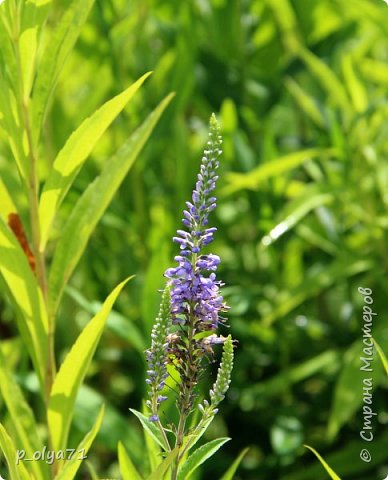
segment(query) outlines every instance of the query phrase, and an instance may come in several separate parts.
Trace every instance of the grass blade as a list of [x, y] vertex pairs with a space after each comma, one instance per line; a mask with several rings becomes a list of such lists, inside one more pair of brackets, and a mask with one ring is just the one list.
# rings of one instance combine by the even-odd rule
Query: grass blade
[[301, 151], [291, 153], [265, 163], [259, 166], [248, 173], [244, 174], [238, 173], [230, 173], [227, 177], [228, 185], [224, 188], [223, 193], [228, 194], [233, 193], [242, 189], [249, 189], [256, 190], [264, 180], [280, 175], [294, 168], [315, 157], [327, 156], [335, 154], [335, 149], [312, 148]]
[[333, 480], [341, 480], [340, 478], [331, 468], [325, 461], [317, 451], [311, 447], [307, 445], [304, 446], [307, 448], [314, 453], [314, 454], [319, 460], [327, 472]]
[[236, 458], [232, 464], [221, 478], [220, 480], [233, 480], [235, 474], [242, 460], [249, 450], [249, 448], [246, 448], [242, 451], [241, 451], [237, 458]]
[[106, 299], [99, 313], [91, 320], [80, 334], [60, 368], [53, 385], [49, 402], [48, 413], [48, 423], [51, 435], [52, 444], [55, 451], [64, 450], [67, 445], [67, 440], [71, 421], [74, 411], [74, 406], [78, 390], [86, 374], [93, 355], [100, 339], [108, 316], [116, 299], [124, 286], [130, 279], [130, 277], [117, 286]]
[[388, 361], [386, 356], [384, 352], [379, 344], [375, 339], [374, 341], [374, 345], [379, 355], [385, 370], [385, 371], [388, 376]]
[[339, 257], [328, 266], [323, 268], [318, 271], [312, 271], [308, 273], [304, 281], [286, 293], [280, 303], [274, 306], [273, 310], [263, 317], [262, 321], [264, 326], [269, 326], [277, 319], [286, 315], [295, 308], [306, 300], [318, 294], [320, 291], [333, 285], [341, 279], [353, 276], [371, 269], [373, 265], [369, 260], [350, 259], [346, 254], [343, 258]]

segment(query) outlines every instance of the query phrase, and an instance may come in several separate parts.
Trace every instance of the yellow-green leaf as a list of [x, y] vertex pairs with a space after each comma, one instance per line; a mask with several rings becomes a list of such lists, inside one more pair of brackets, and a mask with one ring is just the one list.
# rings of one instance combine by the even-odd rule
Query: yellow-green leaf
[[101, 427], [105, 409], [103, 404], [92, 428], [86, 435], [80, 443], [77, 448], [73, 455], [67, 460], [63, 467], [55, 478], [55, 480], [73, 480], [77, 472], [81, 465], [83, 459], [86, 458], [88, 452], [95, 438]]
[[7, 432], [2, 424], [0, 422], [0, 447], [3, 453], [7, 463], [10, 475], [12, 480], [32, 480], [32, 477], [28, 473], [22, 461], [16, 462], [17, 456], [17, 450], [12, 439]]
[[241, 451], [237, 458], [236, 458], [232, 464], [221, 478], [220, 480], [233, 480], [235, 474], [241, 462], [249, 450], [249, 448], [246, 448], [242, 451]]
[[4, 183], [2, 179], [0, 177], [0, 196], [1, 200], [0, 205], [0, 216], [5, 220], [3, 221], [7, 221], [9, 213], [17, 213], [17, 209], [7, 188]]
[[287, 154], [274, 160], [266, 162], [249, 172], [244, 174], [238, 173], [231, 173], [227, 176], [228, 184], [222, 193], [226, 194], [233, 193], [242, 189], [250, 189], [254, 190], [258, 188], [263, 181], [269, 178], [280, 175], [294, 168], [315, 157], [336, 155], [335, 149], [312, 148]]
[[94, 3], [94, 0], [74, 0], [66, 9], [63, 16], [53, 32], [50, 36], [50, 40], [45, 47], [38, 68], [36, 75], [33, 92], [32, 111], [34, 134], [34, 141], [37, 142], [39, 138], [42, 124], [50, 98], [55, 87], [60, 73], [63, 68], [70, 53], [78, 37]]
[[350, 104], [346, 91], [342, 83], [335, 73], [319, 58], [310, 51], [300, 46], [298, 53], [300, 57], [328, 95], [333, 102], [344, 111], [348, 111]]
[[387, 375], [388, 375], [388, 361], [386, 356], [384, 352], [378, 343], [374, 339], [374, 344], [377, 351], [380, 357]]
[[131, 99], [141, 86], [150, 73], [147, 73], [138, 80], [123, 92], [107, 102], [83, 122], [70, 136], [62, 149], [58, 154], [54, 162], [52, 169], [44, 186], [40, 201], [39, 209], [41, 232], [41, 249], [44, 249], [48, 238], [51, 225], [59, 207], [71, 185], [82, 166], [96, 144], [106, 130]]
[[116, 299], [124, 286], [132, 276], [118, 285], [107, 298], [98, 314], [90, 321], [80, 334], [61, 366], [53, 385], [50, 397], [48, 411], [48, 424], [51, 436], [52, 446], [55, 451], [64, 450], [67, 445], [67, 440], [71, 421], [74, 411], [74, 406], [78, 390], [84, 379], [92, 358], [102, 334], [106, 321]]
[[[8, 365], [0, 347], [0, 392], [8, 411], [14, 430], [16, 433], [19, 447], [26, 451], [26, 458], [31, 458], [35, 451], [42, 451], [44, 445], [38, 435], [37, 425], [32, 410], [26, 401], [20, 388], [16, 382], [8, 368]], [[39, 479], [49, 479], [48, 465], [44, 462], [34, 461], [26, 463], [26, 467]]]
[[172, 451], [168, 453], [166, 457], [147, 478], [147, 480], [159, 480], [163, 479], [168, 470], [175, 459], [179, 452], [179, 448], [177, 447], [172, 450]]
[[20, 331], [31, 357], [43, 391], [44, 379], [44, 370], [47, 363], [47, 347], [48, 325], [47, 314], [41, 291], [38, 286], [36, 279], [32, 271], [25, 255], [16, 238], [4, 222], [0, 217], [0, 272], [8, 288], [10, 297], [18, 313], [17, 318]]
[[314, 454], [319, 460], [327, 472], [333, 480], [341, 480], [340, 478], [325, 461], [317, 451], [311, 447], [307, 445], [303, 445], [307, 448], [314, 453]]
[[309, 116], [312, 121], [321, 128], [324, 128], [325, 124], [325, 121], [321, 111], [320, 111], [314, 98], [311, 96], [300, 86], [290, 77], [285, 78], [285, 84], [297, 104], [305, 114]]
[[104, 213], [112, 199], [151, 133], [164, 110], [173, 96], [169, 95], [165, 98], [130, 137], [114, 156], [109, 160], [101, 173], [85, 191], [75, 206], [59, 238], [50, 271], [49, 280], [49, 293], [51, 309], [55, 312], [65, 286], [79, 260], [96, 225]]
[[120, 469], [121, 476], [123, 480], [143, 480], [143, 477], [139, 473], [136, 468], [133, 464], [125, 448], [121, 442], [119, 442], [118, 447], [118, 457]]
[[40, 29], [46, 17], [51, 0], [30, 0], [23, 3], [21, 22], [21, 29], [20, 36], [18, 40], [18, 44], [20, 59], [20, 65], [22, 76], [19, 80], [23, 82], [23, 93], [25, 101], [28, 101], [32, 86], [35, 72], [36, 57], [39, 41], [39, 35]]
[[178, 473], [178, 480], [187, 480], [190, 476], [198, 467], [208, 459], [214, 455], [224, 444], [231, 439], [226, 437], [222, 437], [211, 441], [203, 445], [193, 452], [188, 458], [185, 462], [180, 469]]

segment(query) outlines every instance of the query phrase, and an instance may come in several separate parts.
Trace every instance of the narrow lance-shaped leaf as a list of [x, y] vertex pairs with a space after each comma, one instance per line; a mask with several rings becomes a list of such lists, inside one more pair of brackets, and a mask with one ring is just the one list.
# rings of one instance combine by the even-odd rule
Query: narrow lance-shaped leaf
[[374, 344], [377, 352], [378, 352], [380, 358], [385, 370], [385, 371], [388, 376], [388, 361], [386, 356], [383, 350], [379, 344], [376, 340], [374, 340]]
[[51, 225], [59, 207], [74, 180], [85, 161], [98, 141], [106, 130], [131, 99], [144, 82], [151, 73], [147, 73], [123, 92], [107, 102], [83, 122], [70, 136], [62, 149], [58, 154], [45, 184], [43, 190], [40, 200], [39, 210], [41, 233], [41, 244], [40, 248], [43, 250], [47, 242]]
[[134, 409], [128, 409], [138, 418], [142, 425], [145, 431], [154, 439], [157, 444], [164, 449], [165, 449], [165, 447], [161, 433], [154, 423], [150, 421], [147, 417], [140, 412]]
[[231, 439], [224, 437], [217, 439], [213, 440], [200, 447], [191, 454], [186, 461], [179, 470], [178, 475], [178, 480], [187, 480], [190, 476], [199, 466], [216, 453], [219, 449], [223, 445]]
[[8, 288], [12, 300], [17, 310], [18, 325], [24, 341], [33, 362], [34, 368], [37, 374], [41, 384], [42, 392], [44, 391], [44, 372], [47, 362], [47, 342], [48, 328], [47, 313], [44, 304], [42, 294], [25, 255], [16, 238], [4, 222], [0, 217], [0, 272]]
[[318, 294], [322, 290], [336, 283], [341, 279], [354, 276], [361, 272], [369, 270], [373, 266], [369, 260], [350, 259], [348, 255], [345, 255], [344, 258], [340, 257], [328, 266], [312, 273], [307, 275], [303, 282], [292, 289], [282, 299], [262, 320], [263, 324], [267, 326], [271, 325], [278, 318], [283, 317], [307, 299]]
[[122, 146], [114, 157], [108, 161], [101, 174], [88, 187], [75, 206], [62, 232], [57, 245], [49, 277], [49, 291], [51, 310], [55, 312], [59, 302], [64, 288], [80, 258], [95, 227], [105, 211], [130, 168], [140, 152], [164, 110], [173, 96], [169, 95], [159, 105], [147, 118], [139, 128], [134, 132], [126, 143]]
[[16, 457], [17, 449], [8, 433], [3, 426], [0, 422], [0, 448], [6, 460], [11, 478], [13, 480], [32, 480], [26, 469], [22, 460], [18, 462]]
[[164, 476], [177, 456], [179, 452], [179, 448], [177, 447], [168, 453], [166, 457], [157, 467], [147, 478], [147, 480], [159, 480], [164, 478]]
[[[362, 408], [364, 396], [363, 395], [364, 380], [366, 376], [371, 378], [371, 387], [376, 389], [383, 377], [383, 367], [381, 363], [376, 361], [372, 368], [367, 364], [363, 364], [360, 358], [365, 356], [363, 349], [365, 346], [359, 339], [350, 347], [343, 357], [344, 358], [342, 371], [337, 379], [333, 397], [333, 402], [330, 413], [328, 424], [328, 436], [331, 441], [337, 436], [339, 431], [360, 408]], [[372, 369], [367, 373], [359, 368], [363, 366]], [[375, 331], [376, 335], [381, 330], [381, 327], [376, 326]], [[360, 389], [353, 389], [356, 384], [360, 385]], [[342, 408], [345, 403], [346, 409]], [[388, 344], [387, 340], [384, 344]]]
[[118, 447], [118, 457], [120, 469], [121, 476], [123, 480], [143, 480], [143, 477], [139, 473], [136, 468], [133, 464], [125, 448], [121, 442], [119, 442]]
[[314, 98], [304, 91], [304, 89], [297, 84], [290, 76], [285, 79], [285, 84], [291, 94], [295, 100], [298, 106], [305, 114], [309, 116], [311, 120], [315, 123], [321, 128], [325, 128], [325, 120], [321, 112], [316, 103]]
[[249, 448], [245, 448], [238, 456], [231, 465], [221, 478], [220, 480], [233, 480], [236, 472], [240, 464], [245, 456], [249, 450]]
[[73, 416], [76, 397], [79, 388], [86, 374], [92, 358], [102, 334], [107, 318], [120, 292], [129, 279], [128, 279], [118, 285], [107, 298], [104, 303], [100, 312], [88, 323], [79, 336], [60, 368], [53, 385], [50, 397], [48, 411], [48, 422], [52, 443], [53, 449], [57, 451], [65, 449], [67, 445], [67, 441], [71, 420]]
[[93, 442], [101, 427], [105, 409], [103, 404], [91, 431], [89, 431], [80, 443], [77, 448], [73, 455], [68, 459], [63, 467], [55, 478], [55, 480], [73, 480], [75, 477], [81, 465], [83, 459], [87, 457], [87, 454]]
[[265, 163], [245, 174], [237, 173], [230, 173], [227, 177], [229, 185], [226, 186], [223, 191], [224, 194], [230, 194], [245, 188], [254, 190], [258, 188], [262, 182], [268, 179], [282, 174], [294, 168], [315, 157], [336, 155], [336, 149], [312, 148], [291, 153]]
[[308, 214], [313, 210], [321, 206], [333, 202], [335, 198], [335, 192], [327, 190], [329, 189], [318, 188], [314, 185], [313, 187], [305, 187], [300, 195], [293, 200], [289, 202], [284, 211], [279, 214], [280, 221], [276, 225], [262, 240], [263, 245], [268, 246], [272, 244], [284, 234], [291, 230], [296, 225]]
[[17, 213], [17, 209], [11, 196], [6, 186], [1, 178], [0, 179], [0, 196], [1, 200], [0, 205], [0, 215], [3, 219], [5, 221], [9, 220], [8, 219], [8, 215], [11, 213]]
[[325, 461], [317, 451], [311, 447], [307, 445], [304, 446], [307, 448], [314, 453], [314, 454], [319, 460], [327, 472], [333, 480], [341, 480], [340, 478]]
[[[18, 446], [26, 452], [26, 457], [30, 459], [35, 451], [42, 451], [43, 444], [38, 435], [37, 425], [32, 411], [27, 403], [19, 386], [14, 379], [7, 367], [7, 363], [0, 347], [0, 392], [9, 413], [12, 424], [17, 436]], [[49, 479], [48, 465], [43, 462], [34, 462], [26, 462], [27, 468], [31, 469], [36, 478], [43, 479]]]
[[323, 88], [329, 95], [331, 100], [346, 113], [349, 110], [350, 104], [345, 88], [334, 72], [322, 60], [317, 57], [310, 51], [300, 46], [298, 53], [300, 57]]
[[50, 36], [50, 40], [45, 47], [37, 72], [34, 87], [32, 99], [32, 113], [34, 133], [34, 142], [37, 143], [40, 135], [41, 128], [51, 95], [56, 85], [60, 73], [78, 37], [92, 7], [95, 0], [74, 0], [66, 10], [63, 16]]
[[24, 101], [28, 101], [32, 87], [35, 71], [36, 56], [38, 51], [40, 30], [46, 18], [50, 6], [51, 0], [30, 0], [27, 2], [23, 2], [22, 7], [20, 36], [17, 45], [19, 49], [20, 60], [20, 64], [22, 76], [19, 80], [23, 83], [23, 89]]

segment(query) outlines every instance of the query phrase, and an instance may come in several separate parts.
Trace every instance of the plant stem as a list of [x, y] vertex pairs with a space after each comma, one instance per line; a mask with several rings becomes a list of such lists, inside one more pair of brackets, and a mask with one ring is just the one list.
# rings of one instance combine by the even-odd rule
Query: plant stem
[[[20, 39], [20, 18], [21, 12], [16, 11], [16, 6], [15, 4], [14, 21], [14, 50], [18, 72], [19, 80], [18, 90], [20, 118], [26, 134], [28, 149], [28, 153], [26, 157], [29, 163], [27, 182], [27, 188], [30, 211], [30, 218], [32, 242], [32, 249], [35, 257], [36, 265], [36, 275], [38, 284], [41, 291], [47, 316], [48, 327], [47, 340], [47, 361], [44, 382], [44, 390], [43, 394], [47, 410], [49, 402], [52, 385], [56, 374], [56, 368], [54, 348], [54, 342], [55, 326], [54, 317], [49, 314], [48, 291], [45, 258], [45, 250], [40, 248], [41, 239], [39, 209], [39, 185], [38, 158], [33, 138], [29, 107], [30, 92], [24, 92], [23, 75], [23, 68], [20, 55], [19, 41]], [[52, 465], [52, 474], [54, 478], [57, 471], [57, 465], [55, 460]], [[48, 430], [48, 443], [51, 450], [53, 449], [50, 432]]]

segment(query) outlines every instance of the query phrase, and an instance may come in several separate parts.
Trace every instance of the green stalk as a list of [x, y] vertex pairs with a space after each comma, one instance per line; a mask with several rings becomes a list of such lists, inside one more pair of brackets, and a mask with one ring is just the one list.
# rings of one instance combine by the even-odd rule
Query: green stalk
[[[48, 407], [52, 385], [56, 374], [56, 368], [54, 347], [55, 324], [53, 316], [49, 315], [48, 300], [48, 289], [45, 258], [45, 251], [40, 249], [41, 234], [40, 229], [39, 206], [39, 185], [38, 158], [33, 139], [32, 128], [29, 109], [29, 104], [30, 96], [24, 94], [23, 75], [23, 67], [21, 62], [19, 45], [20, 35], [20, 19], [21, 11], [19, 11], [15, 3], [14, 6], [14, 19], [13, 32], [14, 50], [18, 72], [19, 82], [18, 86], [19, 108], [22, 123], [26, 134], [28, 149], [28, 155], [29, 165], [27, 183], [27, 190], [30, 209], [29, 211], [31, 228], [32, 244], [32, 250], [34, 254], [36, 265], [36, 275], [39, 286], [41, 290], [48, 318], [48, 355], [46, 367], [45, 382], [43, 394], [47, 409]], [[57, 471], [57, 466], [55, 460], [52, 465], [52, 473], [54, 477]], [[50, 436], [50, 432], [48, 432], [48, 441], [49, 447], [52, 451], [52, 444]]]

